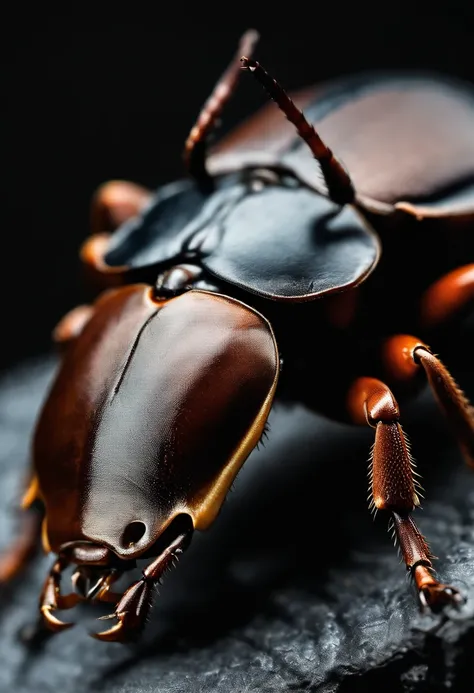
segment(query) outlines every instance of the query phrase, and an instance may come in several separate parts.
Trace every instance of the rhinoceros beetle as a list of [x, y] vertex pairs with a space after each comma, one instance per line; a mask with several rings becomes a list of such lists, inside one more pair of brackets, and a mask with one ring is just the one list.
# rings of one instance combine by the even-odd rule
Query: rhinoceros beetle
[[[135, 184], [115, 180], [100, 187], [92, 203], [92, 233], [81, 249], [82, 262], [98, 294], [93, 303], [73, 309], [57, 326], [53, 336], [62, 349], [62, 362], [38, 420], [33, 442], [33, 466], [22, 508], [42, 508], [42, 544], [56, 556], [39, 601], [42, 620], [54, 632], [71, 626], [55, 614], [82, 601], [111, 602], [115, 623], [95, 638], [121, 642], [139, 635], [151, 606], [153, 589], [169, 565], [185, 549], [194, 530], [204, 530], [214, 521], [237, 473], [263, 434], [274, 398], [301, 402], [328, 417], [372, 427], [375, 437], [370, 464], [370, 497], [373, 510], [387, 510], [422, 608], [436, 610], [464, 601], [458, 589], [438, 582], [433, 569], [433, 557], [411, 514], [420, 503], [419, 485], [397, 402], [409, 400], [427, 381], [453, 429], [468, 463], [474, 467], [474, 418], [468, 401], [428, 342], [448, 356], [459, 350], [456, 332], [474, 297], [474, 88], [439, 75], [362, 73], [295, 94], [306, 115], [251, 55], [257, 36], [252, 30], [244, 35], [238, 53], [208, 99], [184, 147], [188, 177], [160, 188], [155, 194]], [[278, 105], [270, 104], [209, 150], [209, 138], [242, 72], [250, 73]], [[24, 536], [6, 553], [0, 566], [3, 581], [22, 568], [39, 532], [31, 521]], [[140, 578], [123, 593], [113, 591], [115, 582], [139, 560], [149, 560]], [[73, 590], [64, 595], [59, 588], [64, 570], [73, 565]]]

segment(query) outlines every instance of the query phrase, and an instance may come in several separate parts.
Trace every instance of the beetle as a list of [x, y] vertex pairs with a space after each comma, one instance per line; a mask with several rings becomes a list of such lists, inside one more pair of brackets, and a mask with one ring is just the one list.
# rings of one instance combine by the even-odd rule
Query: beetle
[[[420, 502], [419, 486], [407, 437], [401, 426], [399, 401], [406, 402], [428, 383], [452, 427], [468, 463], [474, 467], [474, 416], [465, 395], [428, 343], [454, 357], [462, 350], [456, 332], [472, 305], [474, 285], [474, 88], [441, 75], [358, 74], [296, 93], [304, 112], [252, 56], [258, 34], [251, 30], [244, 35], [236, 55], [205, 104], [187, 140], [184, 155], [189, 177], [161, 187], [156, 193], [124, 180], [105, 183], [94, 196], [91, 215], [92, 233], [81, 248], [81, 259], [98, 295], [92, 304], [76, 307], [61, 320], [53, 334], [62, 351], [60, 367], [39, 416], [32, 445], [32, 472], [22, 504], [25, 511], [40, 508], [42, 544], [56, 556], [40, 597], [41, 619], [55, 633], [71, 626], [54, 613], [83, 601], [113, 603], [113, 626], [93, 636], [104, 641], [127, 641], [140, 635], [152, 603], [153, 588], [188, 545], [195, 530], [204, 530], [215, 520], [234, 478], [262, 436], [275, 398], [300, 402], [325, 416], [375, 429], [370, 463], [371, 508], [388, 512], [422, 609], [438, 610], [464, 602], [457, 588], [437, 581], [432, 554], [412, 515]], [[251, 73], [274, 101], [209, 150], [209, 138], [242, 72]], [[38, 536], [34, 520], [0, 562], [1, 580], [11, 579], [23, 566]], [[148, 561], [141, 577], [122, 594], [113, 586], [140, 558]], [[63, 571], [75, 565], [70, 594], [60, 591]]]

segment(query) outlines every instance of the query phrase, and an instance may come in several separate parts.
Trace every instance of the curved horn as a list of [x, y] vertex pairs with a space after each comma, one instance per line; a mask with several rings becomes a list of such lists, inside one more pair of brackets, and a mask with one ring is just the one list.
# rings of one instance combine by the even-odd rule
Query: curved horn
[[256, 61], [242, 55], [241, 60], [241, 69], [252, 73], [283, 112], [288, 120], [294, 125], [299, 135], [308, 145], [315, 158], [319, 163], [328, 189], [329, 198], [340, 204], [350, 203], [354, 200], [355, 190], [351, 179], [341, 162], [337, 159], [331, 150], [322, 140], [313, 126], [308, 121], [301, 110], [297, 108], [292, 100], [277, 81], [269, 75], [263, 67]]

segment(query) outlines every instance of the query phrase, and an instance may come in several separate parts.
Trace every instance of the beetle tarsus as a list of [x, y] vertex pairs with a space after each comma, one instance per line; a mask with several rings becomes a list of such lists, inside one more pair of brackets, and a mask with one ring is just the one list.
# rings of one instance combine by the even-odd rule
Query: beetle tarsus
[[459, 606], [464, 603], [465, 598], [455, 587], [441, 583], [435, 578], [433, 570], [433, 556], [425, 539], [416, 525], [410, 514], [404, 513], [392, 512], [394, 527], [400, 546], [404, 561], [417, 589], [420, 608], [422, 612], [429, 612], [438, 613], [448, 606]]
[[124, 619], [126, 615], [125, 613], [121, 612], [102, 617], [98, 620], [105, 620], [113, 618], [117, 618], [118, 622], [108, 630], [97, 633], [91, 632], [90, 635], [97, 640], [105, 642], [117, 642], [121, 643], [130, 641], [132, 631], [128, 630], [124, 627]]
[[[449, 606], [457, 608], [461, 607], [466, 601], [466, 599], [459, 590], [449, 585], [439, 583], [435, 582], [428, 584], [418, 589], [418, 596], [421, 611], [425, 613], [433, 612], [438, 613]], [[425, 566], [416, 566], [415, 571], [412, 571], [412, 575], [415, 580], [415, 574], [419, 569]]]
[[71, 622], [65, 622], [57, 618], [54, 614], [56, 607], [49, 604], [41, 606], [41, 612], [44, 622], [48, 629], [56, 633], [61, 632], [70, 628], [75, 624]]

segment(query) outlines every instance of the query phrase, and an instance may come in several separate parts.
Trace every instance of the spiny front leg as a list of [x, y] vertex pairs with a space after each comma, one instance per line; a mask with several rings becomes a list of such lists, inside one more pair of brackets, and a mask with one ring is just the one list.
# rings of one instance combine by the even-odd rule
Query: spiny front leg
[[[92, 637], [102, 641], [115, 642], [125, 642], [136, 639], [141, 633], [152, 606], [154, 588], [159, 584], [164, 573], [181, 554], [189, 538], [188, 532], [181, 534], [148, 566], [143, 570], [142, 578], [130, 586], [118, 602], [114, 613], [109, 616], [101, 617], [100, 620], [117, 619], [117, 623], [107, 630], [99, 633], [91, 633]], [[97, 597], [99, 601], [108, 601], [107, 589], [100, 592]], [[116, 595], [112, 594], [110, 601], [115, 601]]]
[[456, 605], [462, 602], [463, 598], [455, 588], [441, 583], [435, 578], [433, 571], [433, 558], [427, 543], [417, 527], [411, 515], [412, 511], [419, 505], [419, 492], [415, 478], [414, 466], [407, 440], [399, 422], [400, 414], [398, 404], [389, 388], [382, 382], [373, 378], [361, 377], [354, 382], [348, 394], [347, 404], [349, 413], [354, 422], [360, 424], [367, 424], [375, 429], [375, 442], [373, 448], [371, 464], [371, 493], [373, 507], [377, 510], [386, 510], [390, 512], [406, 566], [416, 585], [421, 607], [429, 607], [435, 612], [448, 603]]

